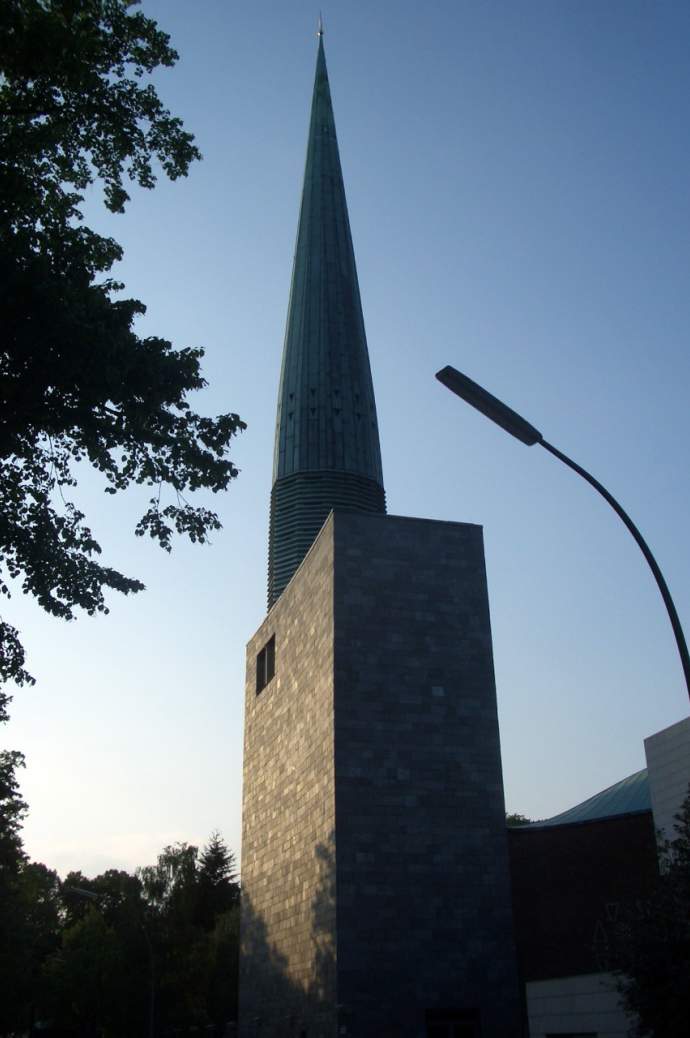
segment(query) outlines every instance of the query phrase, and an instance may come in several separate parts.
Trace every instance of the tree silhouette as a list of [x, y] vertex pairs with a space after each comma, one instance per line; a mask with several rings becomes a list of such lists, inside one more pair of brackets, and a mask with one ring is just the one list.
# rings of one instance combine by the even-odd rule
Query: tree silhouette
[[623, 965], [618, 975], [618, 985], [625, 1007], [638, 1018], [637, 1033], [641, 1036], [657, 1036], [665, 1038], [685, 1038], [690, 1017], [690, 791], [674, 821], [675, 838], [661, 846], [661, 867], [655, 890], [647, 903], [636, 913], [629, 913], [622, 926], [620, 937], [620, 949]]
[[[171, 179], [181, 178], [200, 155], [191, 136], [161, 102], [149, 74], [178, 60], [168, 36], [126, 0], [5, 0], [0, 7], [0, 323], [3, 329], [0, 357], [0, 593], [9, 596], [13, 578], [51, 614], [70, 621], [77, 611], [107, 612], [104, 593], [109, 588], [126, 594], [143, 590], [141, 582], [97, 561], [102, 551], [82, 513], [66, 496], [76, 484], [79, 464], [87, 462], [104, 477], [106, 492], [114, 494], [138, 482], [153, 492], [135, 533], [149, 535], [169, 551], [174, 531], [202, 544], [220, 524], [215, 511], [191, 503], [185, 495], [199, 489], [223, 491], [238, 472], [227, 455], [231, 438], [245, 426], [235, 413], [208, 419], [192, 411], [187, 396], [206, 385], [200, 371], [201, 348], [176, 349], [162, 337], [139, 338], [133, 327], [145, 308], [141, 301], [119, 297], [122, 286], [107, 275], [122, 253], [117, 243], [84, 225], [80, 208], [85, 190], [99, 182], [108, 211], [120, 213], [128, 200], [125, 181], [152, 189], [158, 169]], [[17, 629], [0, 618], [0, 681], [30, 682]]]

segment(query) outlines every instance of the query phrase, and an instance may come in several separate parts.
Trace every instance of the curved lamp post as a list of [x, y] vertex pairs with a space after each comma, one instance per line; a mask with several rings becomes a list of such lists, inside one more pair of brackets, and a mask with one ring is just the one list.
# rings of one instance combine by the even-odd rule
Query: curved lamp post
[[652, 553], [638, 529], [619, 503], [592, 475], [545, 440], [540, 432], [522, 417], [487, 391], [451, 366], [447, 366], [436, 373], [436, 378], [449, 389], [519, 440], [529, 446], [539, 444], [586, 480], [611, 506], [626, 526], [639, 546], [652, 572], [664, 602], [672, 626], [682, 665], [689, 697], [690, 693], [690, 657], [681, 624], [666, 582]]

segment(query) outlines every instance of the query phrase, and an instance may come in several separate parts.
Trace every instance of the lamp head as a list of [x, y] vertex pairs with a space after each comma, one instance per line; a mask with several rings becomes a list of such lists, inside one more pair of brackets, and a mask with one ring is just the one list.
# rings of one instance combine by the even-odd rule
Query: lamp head
[[448, 365], [436, 373], [436, 378], [449, 389], [512, 435], [527, 445], [533, 445], [542, 441], [542, 434], [522, 417], [483, 388], [453, 367]]

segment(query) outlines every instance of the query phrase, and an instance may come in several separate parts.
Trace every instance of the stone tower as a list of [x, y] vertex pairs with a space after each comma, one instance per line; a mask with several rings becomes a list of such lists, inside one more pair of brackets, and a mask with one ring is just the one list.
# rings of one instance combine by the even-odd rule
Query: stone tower
[[475, 525], [386, 516], [372, 386], [324, 55], [320, 33], [305, 179], [279, 396], [269, 564], [269, 613], [247, 647], [243, 808], [240, 1027], [241, 1038], [332, 1038], [512, 1038], [523, 1033], [511, 913], [509, 866], [482, 533]]

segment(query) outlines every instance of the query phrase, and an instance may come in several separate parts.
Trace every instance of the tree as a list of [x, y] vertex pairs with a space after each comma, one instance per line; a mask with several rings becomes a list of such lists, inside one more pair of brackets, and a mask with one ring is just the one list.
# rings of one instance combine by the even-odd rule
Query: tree
[[[234, 854], [229, 849], [218, 831], [214, 831], [211, 835], [208, 843], [204, 848], [199, 857], [200, 880], [215, 889], [232, 888], [233, 903], [237, 896], [236, 867]], [[225, 905], [221, 910], [225, 911]]]
[[0, 885], [17, 875], [25, 859], [20, 832], [27, 806], [21, 797], [16, 773], [18, 768], [24, 766], [24, 757], [19, 751], [0, 751]]
[[239, 911], [240, 885], [237, 879], [235, 856], [216, 830], [211, 835], [198, 860], [198, 892], [197, 919], [207, 936], [209, 955], [209, 970], [207, 983], [206, 1006], [208, 1016], [219, 1034], [223, 1033], [227, 1022], [237, 1018], [238, 1004], [239, 940]]
[[[239, 921], [238, 886], [233, 875], [234, 857], [216, 832], [200, 857], [195, 846], [182, 843], [164, 848], [155, 865], [137, 870], [135, 875], [114, 868], [92, 878], [76, 871], [68, 874], [61, 885], [55, 873], [25, 859], [17, 871], [11, 910], [0, 933], [0, 1034], [28, 1032], [32, 1021], [50, 1022], [53, 1033], [106, 1034], [114, 1038], [143, 1038], [151, 1033], [152, 1022], [156, 1034], [187, 1033], [187, 1029], [215, 1028], [215, 1034], [223, 1034], [228, 1021], [236, 1017], [239, 949]], [[204, 874], [220, 892], [215, 912], [202, 927], [200, 916], [202, 881]], [[223, 911], [229, 889], [236, 901]]]
[[18, 969], [16, 948], [24, 943], [24, 923], [19, 894], [19, 878], [22, 866], [26, 859], [23, 849], [20, 832], [22, 819], [26, 810], [26, 805], [20, 796], [16, 772], [18, 767], [23, 766], [23, 756], [16, 752], [0, 751], [0, 987], [10, 993], [5, 1004], [0, 999], [0, 1034], [14, 1023], [22, 1000], [15, 997], [16, 982], [21, 978], [23, 962]]
[[218, 832], [213, 832], [208, 843], [199, 857], [198, 872], [198, 894], [197, 919], [204, 930], [209, 931], [213, 929], [217, 918], [228, 912], [239, 903], [240, 888], [236, 878], [236, 869], [234, 856], [227, 846]]
[[[78, 610], [107, 613], [104, 589], [133, 593], [144, 589], [142, 583], [98, 561], [101, 549], [77, 506], [64, 495], [76, 485], [79, 464], [87, 462], [103, 475], [106, 493], [116, 493], [138, 482], [154, 490], [135, 533], [148, 534], [169, 551], [174, 531], [201, 543], [220, 525], [216, 512], [188, 501], [187, 491], [224, 491], [238, 472], [228, 455], [230, 439], [245, 426], [235, 413], [206, 419], [191, 409], [187, 396], [205, 385], [200, 368], [201, 348], [176, 349], [163, 338], [137, 336], [135, 319], [146, 311], [141, 301], [119, 297], [122, 286], [107, 275], [123, 252], [115, 241], [84, 226], [80, 208], [86, 188], [100, 182], [106, 207], [113, 213], [122, 212], [128, 200], [126, 180], [146, 189], [155, 186], [157, 168], [172, 180], [187, 174], [190, 164], [200, 156], [191, 136], [163, 105], [147, 76], [157, 68], [173, 66], [178, 56], [156, 23], [133, 9], [138, 0], [4, 0], [0, 8], [0, 326], [0, 593], [10, 596], [8, 577], [17, 580], [49, 613], [70, 621]], [[0, 681], [30, 682], [17, 629], [0, 618]]]
[[200, 855], [197, 847], [182, 843], [164, 848], [156, 864], [139, 870], [145, 896], [155, 913], [152, 924], [159, 982], [159, 1023], [164, 1026], [205, 1026], [210, 1020], [220, 1032], [227, 1021], [236, 1016], [239, 950], [239, 886], [235, 874], [235, 858], [218, 832], [214, 832]]
[[202, 1027], [206, 1022], [206, 993], [209, 969], [208, 940], [197, 920], [199, 890], [197, 861], [198, 847], [183, 842], [163, 848], [155, 865], [138, 870], [138, 875], [142, 882], [144, 894], [150, 909], [150, 927], [156, 963], [158, 992], [157, 1003], [157, 1020], [162, 1029], [184, 1026]]
[[158, 857], [156, 865], [143, 867], [136, 872], [142, 885], [145, 897], [150, 905], [158, 911], [190, 918], [194, 915], [196, 900], [198, 847], [184, 842], [166, 846]]
[[[89, 906], [83, 918], [64, 931], [60, 951], [53, 956], [46, 968], [46, 976], [49, 993], [48, 1005], [51, 1019], [62, 1027], [78, 1026], [80, 1034], [112, 1033], [117, 1034], [127, 1033], [118, 1027], [122, 1017], [130, 1016], [131, 993], [123, 983], [123, 974], [127, 965], [125, 954], [129, 949], [123, 947], [113, 926], [108, 924], [104, 916], [97, 907]], [[142, 980], [146, 973], [141, 971]]]
[[44, 1012], [46, 1017], [69, 1031], [76, 1025], [90, 1033], [102, 1028], [110, 1035], [142, 1036], [147, 1033], [151, 986], [154, 980], [146, 924], [146, 908], [139, 879], [121, 870], [111, 869], [90, 880], [77, 871], [68, 874], [62, 887], [63, 917], [64, 924], [60, 947], [46, 964]]
[[[10, 1031], [20, 1031], [30, 1027], [37, 1017], [44, 997], [43, 970], [46, 962], [59, 945], [60, 923], [60, 882], [57, 873], [41, 863], [26, 861], [21, 868], [15, 891], [15, 919], [9, 935], [11, 950], [8, 970], [4, 971], [2, 1014], [1, 1018]], [[0, 1034], [5, 1032], [0, 1024]]]
[[506, 825], [509, 827], [516, 827], [530, 824], [532, 820], [520, 813], [506, 813]]
[[216, 918], [215, 925], [210, 935], [210, 969], [207, 992], [207, 1014], [216, 1029], [216, 1034], [224, 1034], [227, 1023], [237, 1019], [238, 1011], [239, 955], [239, 926], [240, 922], [239, 903]]
[[648, 903], [625, 921], [620, 938], [622, 966], [618, 976], [618, 986], [625, 1008], [638, 1019], [637, 1035], [659, 1038], [685, 1038], [690, 1017], [690, 789], [680, 811], [675, 817], [675, 839], [662, 845], [660, 874], [654, 891]]
[[31, 1025], [32, 1014], [39, 991], [42, 966], [57, 944], [59, 927], [58, 876], [43, 864], [28, 862], [21, 838], [21, 824], [27, 808], [19, 792], [16, 770], [24, 764], [23, 756], [17, 752], [1, 751], [0, 756], [0, 990], [4, 991], [0, 1004], [0, 1035], [23, 1030]]

